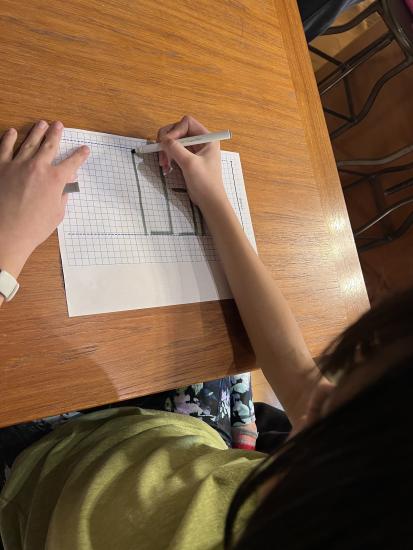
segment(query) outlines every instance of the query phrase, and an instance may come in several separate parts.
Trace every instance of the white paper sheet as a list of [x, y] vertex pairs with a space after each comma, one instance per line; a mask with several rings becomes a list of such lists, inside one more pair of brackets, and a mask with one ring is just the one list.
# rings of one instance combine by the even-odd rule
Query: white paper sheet
[[[88, 145], [91, 151], [90, 157], [78, 173], [80, 192], [70, 194], [65, 218], [58, 229], [69, 316], [75, 316], [221, 299], [231, 296], [210, 235], [200, 212], [190, 201], [180, 172], [177, 168], [165, 179], [161, 174], [156, 154], [139, 157], [130, 151], [146, 140], [65, 128], [60, 149], [60, 158], [67, 156], [72, 150], [83, 144]], [[231, 152], [222, 152], [223, 176], [226, 192], [250, 242], [256, 248], [239, 155]]]

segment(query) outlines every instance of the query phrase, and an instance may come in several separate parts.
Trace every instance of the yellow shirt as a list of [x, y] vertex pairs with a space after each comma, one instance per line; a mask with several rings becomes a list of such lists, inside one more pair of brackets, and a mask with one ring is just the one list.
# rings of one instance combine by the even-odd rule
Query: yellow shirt
[[222, 548], [224, 528], [227, 512], [235, 491], [248, 474], [266, 457], [261, 453], [228, 449], [217, 432], [198, 419], [182, 415], [125, 407], [90, 413], [59, 427], [22, 453], [13, 466], [11, 475], [0, 496], [0, 527], [6, 550], [124, 550], [128, 549], [149, 550], [202, 550]]

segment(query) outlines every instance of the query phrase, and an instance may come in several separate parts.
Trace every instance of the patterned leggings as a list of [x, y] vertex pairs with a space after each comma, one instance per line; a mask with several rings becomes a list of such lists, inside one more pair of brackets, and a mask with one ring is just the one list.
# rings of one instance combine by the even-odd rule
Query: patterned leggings
[[127, 406], [132, 404], [143, 408], [161, 410], [194, 416], [202, 420], [218, 431], [229, 447], [244, 448], [255, 448], [255, 440], [257, 436], [255, 422], [254, 406], [252, 397], [250, 372], [208, 382], [196, 384], [136, 399], [126, 402]]
[[229, 447], [248, 449], [254, 449], [257, 436], [255, 421], [254, 407], [252, 397], [250, 372], [208, 382], [196, 384], [176, 389], [134, 399], [81, 412], [77, 411], [0, 429], [0, 491], [4, 484], [11, 467], [18, 454], [59, 425], [73, 419], [82, 414], [86, 414], [95, 410], [125, 406], [134, 406], [189, 415], [196, 417], [205, 422], [215, 429]]

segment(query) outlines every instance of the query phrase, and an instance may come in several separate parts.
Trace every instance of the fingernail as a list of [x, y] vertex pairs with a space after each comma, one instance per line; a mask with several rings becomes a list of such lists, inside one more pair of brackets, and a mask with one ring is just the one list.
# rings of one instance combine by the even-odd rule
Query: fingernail
[[55, 124], [55, 128], [59, 130], [63, 128], [63, 126], [62, 122], [58, 121], [56, 121]]
[[42, 129], [43, 129], [47, 127], [47, 122], [43, 120], [40, 120], [38, 123], [38, 127]]
[[16, 133], [18, 131], [14, 128], [9, 128], [7, 131], [7, 133], [12, 134]]
[[89, 154], [90, 150], [89, 147], [84, 145], [84, 146], [81, 147], [82, 151], [82, 153], [87, 154]]

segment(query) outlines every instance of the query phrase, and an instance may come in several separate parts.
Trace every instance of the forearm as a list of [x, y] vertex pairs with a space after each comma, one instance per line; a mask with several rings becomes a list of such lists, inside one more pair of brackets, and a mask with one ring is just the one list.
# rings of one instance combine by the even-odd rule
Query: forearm
[[259, 364], [284, 406], [293, 424], [298, 425], [307, 411], [307, 405], [315, 385], [320, 381], [319, 372], [310, 355], [298, 326], [289, 307], [275, 283], [250, 245], [227, 199], [222, 181], [222, 170], [219, 144], [213, 143], [198, 146], [192, 153], [176, 140], [185, 136], [204, 134], [209, 131], [192, 117], [185, 116], [178, 122], [164, 127], [157, 133], [163, 148], [159, 158], [163, 170], [168, 170], [172, 159], [181, 167], [191, 200], [200, 207], [212, 235], [232, 291]]
[[221, 200], [204, 206], [203, 213], [219, 254], [224, 270], [255, 353], [257, 361], [280, 400], [293, 423], [299, 420], [305, 412], [311, 391], [319, 379], [319, 372], [312, 359], [292, 312], [278, 287], [248, 241], [228, 201]]

